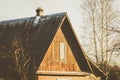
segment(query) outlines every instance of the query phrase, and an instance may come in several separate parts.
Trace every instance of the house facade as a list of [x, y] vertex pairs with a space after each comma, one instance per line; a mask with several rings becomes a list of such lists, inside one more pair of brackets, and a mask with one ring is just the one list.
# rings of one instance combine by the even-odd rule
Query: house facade
[[[29, 80], [34, 80], [38, 79], [39, 80], [86, 80], [97, 80], [101, 79], [102, 80], [106, 80], [106, 76], [91, 60], [87, 57], [78, 40], [75, 34], [69, 19], [67, 15], [67, 13], [59, 13], [48, 15], [43, 15], [43, 12], [39, 12], [44, 10], [37, 9], [37, 16], [33, 17], [25, 18], [21, 19], [17, 19], [13, 20], [5, 21], [0, 22], [0, 45], [5, 47], [0, 47], [0, 53], [7, 54], [11, 51], [1, 51], [5, 48], [9, 48], [9, 45], [13, 39], [16, 39], [16, 34], [19, 38], [20, 40], [21, 36], [24, 40], [21, 41], [25, 41], [23, 45], [27, 51], [25, 51], [27, 55], [29, 52], [30, 58], [31, 56], [29, 63], [28, 71], [27, 75]], [[14, 70], [7, 70], [7, 71], [0, 74], [0, 79], [7, 80], [12, 80], [16, 80], [16, 78], [13, 78], [16, 75], [8, 75], [12, 72], [15, 73]], [[0, 60], [4, 60], [3, 62], [7, 64], [3, 65], [2, 61], [1, 63], [0, 61], [0, 71], [3, 71], [7, 69], [3, 67], [9, 65], [10, 61], [13, 65], [14, 58], [12, 61], [10, 56], [5, 58], [0, 56]], [[35, 75], [37, 79], [33, 79], [31, 76], [32, 76]], [[8, 59], [10, 60], [6, 61], [9, 63], [4, 62], [4, 61]], [[8, 79], [5, 79], [6, 75], [8, 78]], [[42, 17], [41, 14], [38, 13], [42, 13]], [[8, 77], [12, 77], [11, 79]]]
[[80, 67], [79, 67], [77, 62], [72, 51], [71, 50], [69, 45], [61, 29], [62, 28], [59, 28], [54, 37], [44, 57], [37, 71], [38, 79], [39, 80], [86, 80], [84, 79], [89, 80], [95, 79], [96, 80], [100, 80], [99, 77], [94, 76], [93, 74], [87, 73], [81, 71]]
[[[38, 76], [38, 80], [49, 80], [47, 79], [52, 80], [55, 80], [60, 77], [56, 76], [53, 77], [52, 75], [56, 75], [54, 74], [63, 75], [67, 72], [67, 73], [71, 72], [69, 73], [76, 72], [81, 72], [80, 68], [79, 68], [75, 58], [73, 55], [73, 54], [70, 48], [68, 43], [67, 42], [63, 33], [61, 29], [59, 28], [55, 36], [54, 37], [54, 38], [47, 51], [44, 58], [41, 63], [39, 67], [37, 72]], [[44, 73], [48, 73], [49, 74], [47, 75], [51, 75], [51, 79], [50, 78], [50, 76], [48, 77], [41, 76], [41, 74], [44, 75]], [[60, 79], [57, 80], [62, 80], [62, 76]]]

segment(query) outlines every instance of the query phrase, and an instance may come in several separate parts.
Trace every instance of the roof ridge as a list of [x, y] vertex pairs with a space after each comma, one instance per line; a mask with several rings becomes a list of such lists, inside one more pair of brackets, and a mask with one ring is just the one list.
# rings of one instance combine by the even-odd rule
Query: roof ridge
[[[2, 20], [0, 20], [0, 23], [9, 22], [20, 21], [24, 20], [28, 20], [28, 19], [36, 17], [37, 16], [32, 16], [30, 17], [18, 18], [14, 19]], [[59, 15], [59, 16], [63, 16], [66, 15], [66, 12], [59, 12], [61, 13], [57, 13], [45, 15], [42, 17], [41, 18], [47, 17], [51, 17]]]

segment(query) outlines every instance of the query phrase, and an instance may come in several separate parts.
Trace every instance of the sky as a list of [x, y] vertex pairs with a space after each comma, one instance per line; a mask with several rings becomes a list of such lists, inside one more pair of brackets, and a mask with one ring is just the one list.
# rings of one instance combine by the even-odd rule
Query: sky
[[[44, 15], [53, 14], [61, 12], [67, 12], [68, 15], [72, 24], [74, 30], [80, 42], [84, 42], [84, 39], [81, 38], [82, 36], [87, 35], [83, 29], [82, 29], [84, 21], [84, 16], [85, 16], [81, 7], [83, 2], [83, 0], [0, 0], [0, 21], [13, 19], [22, 18], [34, 16], [36, 16], [36, 12], [35, 11], [38, 7], [42, 7], [44, 10]], [[116, 0], [116, 2], [114, 4], [114, 9], [116, 9], [120, 10], [120, 0]]]

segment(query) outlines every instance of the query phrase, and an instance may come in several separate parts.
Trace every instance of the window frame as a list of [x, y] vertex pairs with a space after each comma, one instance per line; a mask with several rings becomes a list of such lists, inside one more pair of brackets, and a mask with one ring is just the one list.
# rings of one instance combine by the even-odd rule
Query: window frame
[[62, 62], [66, 61], [66, 46], [65, 42], [60, 42], [60, 47], [59, 45], [60, 49], [59, 50], [60, 62]]

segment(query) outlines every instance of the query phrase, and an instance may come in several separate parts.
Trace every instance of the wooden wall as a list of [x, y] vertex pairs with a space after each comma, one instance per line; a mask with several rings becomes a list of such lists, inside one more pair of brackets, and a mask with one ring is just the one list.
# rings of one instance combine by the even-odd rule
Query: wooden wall
[[91, 77], [87, 76], [78, 77], [68, 76], [40, 76], [39, 75], [38, 80], [56, 80], [61, 79], [66, 80], [64, 79], [69, 80], [94, 80], [89, 78]]
[[[80, 68], [78, 66], [76, 61], [70, 48], [60, 28], [57, 32], [57, 33], [54, 38], [47, 52], [46, 53], [46, 54], [41, 64], [40, 65], [39, 70], [42, 71], [80, 71]], [[60, 42], [64, 42], [66, 46], [66, 60], [61, 62], [60, 59]]]

